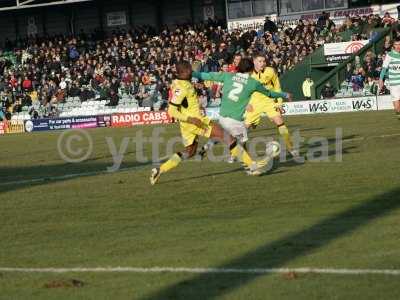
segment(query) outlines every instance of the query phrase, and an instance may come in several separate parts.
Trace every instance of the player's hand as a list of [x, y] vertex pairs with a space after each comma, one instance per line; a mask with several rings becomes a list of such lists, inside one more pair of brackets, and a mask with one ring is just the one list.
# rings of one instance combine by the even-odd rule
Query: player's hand
[[288, 102], [292, 102], [293, 98], [293, 95], [291, 93], [287, 93], [287, 98], [286, 98]]
[[198, 118], [192, 117], [188, 117], [187, 122], [188, 123], [192, 124], [200, 128], [204, 128], [204, 123]]
[[384, 83], [382, 79], [381, 79], [380, 78], [378, 84], [380, 92], [382, 89], [383, 91]]
[[249, 103], [246, 109], [247, 112], [253, 112], [254, 110], [253, 106], [250, 104]]

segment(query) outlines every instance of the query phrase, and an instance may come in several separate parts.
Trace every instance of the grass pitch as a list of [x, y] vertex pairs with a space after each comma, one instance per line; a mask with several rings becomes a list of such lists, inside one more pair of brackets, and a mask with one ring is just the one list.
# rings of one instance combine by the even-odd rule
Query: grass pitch
[[[302, 155], [313, 149], [312, 138], [319, 136], [329, 138], [329, 162], [281, 163], [268, 175], [260, 177], [247, 177], [237, 164], [202, 162], [185, 162], [173, 171], [162, 176], [159, 184], [151, 188], [148, 180], [151, 164], [137, 162], [137, 148], [129, 141], [121, 167], [125, 171], [106, 173], [113, 162], [106, 139], [111, 137], [118, 150], [125, 137], [135, 137], [140, 130], [147, 137], [155, 127], [116, 129], [107, 128], [87, 131], [93, 140], [93, 153], [85, 162], [74, 164], [63, 162], [57, 150], [57, 141], [61, 132], [41, 133], [1, 136], [0, 167], [0, 267], [25, 268], [119, 267], [256, 268], [275, 268], [400, 269], [400, 175], [400, 123], [391, 112], [353, 113], [290, 117], [287, 122], [291, 130], [298, 129], [306, 142], [302, 149]], [[400, 299], [400, 276], [386, 275], [303, 274], [299, 273], [273, 274], [106, 273], [21, 273], [0, 271], [0, 299], [321, 299]], [[335, 130], [338, 126], [343, 129], [343, 162], [335, 162]], [[251, 137], [274, 136], [276, 131], [268, 122], [251, 132]], [[167, 125], [164, 138], [178, 136], [177, 125]], [[143, 153], [150, 155], [151, 146], [147, 145]]]

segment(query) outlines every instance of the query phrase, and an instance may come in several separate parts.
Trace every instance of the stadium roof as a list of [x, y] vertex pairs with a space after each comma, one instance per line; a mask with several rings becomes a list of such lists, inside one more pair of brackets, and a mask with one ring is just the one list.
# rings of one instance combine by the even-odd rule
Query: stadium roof
[[22, 9], [38, 7], [50, 6], [55, 5], [71, 4], [76, 3], [92, 1], [93, 0], [0, 0], [0, 11], [4, 11]]

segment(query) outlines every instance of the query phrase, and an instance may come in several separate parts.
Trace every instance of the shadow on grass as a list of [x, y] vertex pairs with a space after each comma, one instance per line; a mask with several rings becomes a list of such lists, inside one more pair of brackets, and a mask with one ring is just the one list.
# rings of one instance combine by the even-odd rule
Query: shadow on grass
[[[325, 246], [336, 239], [346, 235], [375, 220], [384, 216], [394, 210], [400, 207], [400, 197], [399, 199], [400, 187], [391, 191], [378, 196], [359, 204], [352, 208], [325, 219], [303, 230], [294, 233], [275, 241], [261, 246], [239, 257], [233, 259], [221, 265], [215, 266], [217, 268], [277, 268], [287, 266], [290, 262], [315, 251]], [[203, 273], [176, 283], [142, 299], [214, 299], [230, 293], [234, 290], [251, 282], [261, 276], [268, 276], [268, 274], [219, 274]]]
[[[41, 165], [26, 167], [14, 167], [2, 168], [0, 176], [0, 194], [25, 188], [72, 180], [78, 178], [102, 175], [115, 174], [116, 172], [108, 172], [107, 168], [111, 167], [113, 163], [101, 163], [85, 162], [78, 164], [73, 164], [67, 163], [51, 165]], [[133, 172], [152, 165], [152, 162], [142, 163], [133, 162], [131, 163], [122, 163], [119, 170], [117, 172], [131, 170]]]
[[[173, 183], [185, 181], [193, 180], [223, 175], [241, 172], [243, 173], [243, 176], [246, 176], [245, 171], [243, 168], [237, 168], [232, 170], [220, 172], [216, 172], [202, 175], [199, 176], [185, 177], [179, 179], [163, 181], [160, 181], [157, 185]], [[272, 169], [272, 170], [258, 177], [271, 176], [275, 174], [285, 173], [286, 171], [281, 170], [275, 171], [273, 171], [277, 169]]]
[[[65, 181], [81, 177], [87, 177], [108, 174], [107, 169], [113, 166], [112, 160], [105, 162], [99, 161], [113, 156], [104, 154], [103, 156], [92, 158], [84, 162], [77, 164], [64, 163], [51, 165], [46, 165], [44, 162], [34, 166], [22, 167], [2, 167], [0, 170], [0, 194], [11, 191], [22, 189], [26, 187], [45, 185], [51, 183]], [[226, 171], [179, 179], [159, 183], [171, 183], [186, 180], [192, 180], [232, 173], [240, 171], [240, 169]], [[284, 162], [275, 162], [271, 171], [265, 175], [277, 174], [276, 169], [281, 166], [286, 167], [293, 167], [300, 166], [303, 164], [291, 160]], [[151, 162], [144, 163], [132, 162], [123, 162], [120, 169], [133, 169], [146, 167], [150, 167], [154, 164]], [[336, 149], [332, 149], [332, 145], [336, 143], [336, 139], [332, 138], [327, 140], [329, 145], [331, 146], [328, 152], [328, 156], [332, 156], [336, 155]], [[342, 154], [354, 153], [355, 146], [348, 146], [344, 145], [342, 149]], [[316, 144], [305, 145], [300, 149], [304, 153], [320, 146]], [[353, 135], [342, 138], [347, 140], [358, 137]], [[135, 153], [133, 150], [125, 154], [130, 155]], [[16, 182], [9, 184], [6, 182]]]
[[[358, 147], [354, 146], [346, 145], [341, 144], [341, 154], [339, 156], [335, 145], [337, 140], [334, 138], [326, 139], [328, 146], [327, 152], [318, 151], [321, 146], [321, 143], [306, 144], [302, 144], [300, 149], [301, 157], [305, 160], [301, 161], [295, 160], [291, 155], [286, 153], [286, 157], [282, 160], [279, 158], [274, 160], [274, 166], [272, 170], [276, 170], [280, 167], [298, 167], [310, 162], [316, 163], [320, 163], [341, 162], [340, 160], [336, 162], [336, 159], [340, 159], [341, 156], [353, 153], [357, 153]], [[350, 135], [345, 137], [341, 140], [347, 140], [359, 137], [355, 135]], [[326, 154], [326, 158], [331, 158], [326, 161], [322, 160], [322, 156]]]

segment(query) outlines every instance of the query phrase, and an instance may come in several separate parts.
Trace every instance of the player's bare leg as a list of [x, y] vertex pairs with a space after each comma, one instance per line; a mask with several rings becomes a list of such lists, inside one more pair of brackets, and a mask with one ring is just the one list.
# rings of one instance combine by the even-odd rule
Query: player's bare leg
[[395, 112], [399, 120], [400, 120], [400, 99], [396, 101], [393, 101], [393, 104]]
[[213, 139], [209, 139], [206, 144], [204, 144], [201, 148], [198, 153], [199, 157], [200, 160], [204, 160], [207, 156], [207, 152], [211, 150], [218, 142], [219, 141], [214, 141]]
[[260, 170], [267, 165], [269, 161], [269, 159], [264, 160], [256, 162], [252, 160], [250, 156], [244, 148], [239, 144], [235, 138], [225, 131], [224, 131], [220, 125], [213, 123], [212, 131], [210, 138], [217, 141], [221, 142], [229, 146], [231, 156], [237, 159], [246, 165], [249, 170], [248, 174], [253, 176], [257, 175], [261, 175], [263, 172]]
[[150, 181], [151, 185], [154, 185], [159, 179], [162, 173], [165, 173], [178, 166], [181, 161], [193, 157], [197, 151], [198, 143], [197, 138], [192, 144], [186, 147], [185, 147], [184, 151], [175, 153], [169, 160], [161, 165], [160, 168], [153, 168], [151, 171]]

